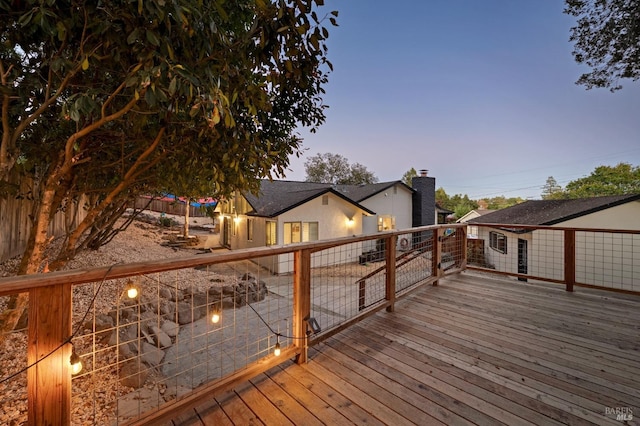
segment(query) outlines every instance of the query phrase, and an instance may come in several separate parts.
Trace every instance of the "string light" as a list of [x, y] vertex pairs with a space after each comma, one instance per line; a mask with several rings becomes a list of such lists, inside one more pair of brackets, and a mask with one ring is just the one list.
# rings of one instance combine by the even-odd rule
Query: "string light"
[[72, 353], [70, 357], [71, 374], [75, 376], [81, 372], [83, 368], [82, 360], [76, 352], [72, 344]]
[[210, 319], [213, 324], [217, 324], [220, 320], [221, 319], [220, 310], [219, 311], [218, 307], [214, 307], [211, 313]]
[[134, 283], [133, 281], [129, 280], [126, 285], [126, 293], [128, 298], [131, 299], [135, 299], [138, 295], [138, 289]]
[[279, 339], [278, 335], [276, 335], [276, 339], [277, 339], [274, 349], [274, 354], [277, 358], [278, 355], [279, 357], [281, 353], [280, 342], [279, 344]]

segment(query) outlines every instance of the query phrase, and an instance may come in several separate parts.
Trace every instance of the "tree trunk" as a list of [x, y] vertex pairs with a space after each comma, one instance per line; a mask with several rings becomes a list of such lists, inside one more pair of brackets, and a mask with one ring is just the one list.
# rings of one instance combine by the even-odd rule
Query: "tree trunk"
[[186, 200], [185, 209], [184, 225], [183, 234], [184, 238], [188, 238], [189, 236], [189, 222], [190, 204], [190, 200], [188, 199]]

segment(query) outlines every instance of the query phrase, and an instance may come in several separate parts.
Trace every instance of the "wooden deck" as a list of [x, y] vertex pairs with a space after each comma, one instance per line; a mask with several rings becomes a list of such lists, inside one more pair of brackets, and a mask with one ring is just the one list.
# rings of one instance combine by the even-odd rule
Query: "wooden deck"
[[288, 363], [259, 376], [242, 386], [174, 419], [174, 425], [269, 425], [414, 424], [477, 425], [572, 424], [621, 425], [614, 412], [634, 418], [625, 424], [639, 424], [640, 414], [640, 297], [577, 288], [575, 293], [568, 293], [559, 285], [525, 283], [464, 273], [443, 279], [439, 287], [425, 287], [398, 301], [394, 313], [380, 312], [311, 349], [309, 363], [302, 366]]

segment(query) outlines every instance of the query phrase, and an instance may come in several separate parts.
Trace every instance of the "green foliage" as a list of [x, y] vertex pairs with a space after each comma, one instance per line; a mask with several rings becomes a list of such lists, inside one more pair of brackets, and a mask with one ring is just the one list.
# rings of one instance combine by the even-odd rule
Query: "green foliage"
[[367, 170], [366, 167], [358, 163], [350, 164], [346, 158], [338, 154], [326, 153], [309, 157], [305, 162], [306, 181], [311, 182], [341, 184], [352, 184], [354, 185], [376, 183], [378, 180], [373, 173]]
[[496, 196], [498, 197], [493, 197], [485, 200], [487, 204], [487, 209], [493, 210], [497, 210], [509, 207], [526, 201], [520, 197], [513, 197], [507, 198], [503, 196]]
[[413, 178], [418, 176], [418, 172], [413, 167], [407, 171], [403, 176], [401, 180], [403, 180], [401, 181], [407, 185], [407, 186], [412, 187], [412, 180]]
[[625, 163], [620, 163], [615, 166], [599, 166], [588, 176], [572, 181], [567, 184], [563, 193], [563, 198], [583, 198], [601, 196], [636, 194], [640, 194], [640, 167]]
[[[189, 195], [227, 195], [234, 190], [256, 188], [260, 178], [284, 175], [291, 155], [300, 155], [301, 141], [295, 131], [300, 124], [313, 130], [324, 122], [323, 88], [332, 65], [326, 58], [328, 32], [316, 11], [322, 0], [271, 1], [261, 0], [212, 1], [180, 0], [171, 1], [105, 2], [66, 0], [49, 1], [26, 0], [0, 3], [0, 93], [2, 113], [2, 140], [0, 148], [0, 182], [16, 171], [41, 183], [32, 195], [38, 200], [35, 226], [45, 229], [48, 214], [38, 215], [46, 210], [54, 211], [81, 194], [92, 194], [86, 221], [76, 230], [78, 234], [90, 230], [114, 206], [141, 192], [173, 188], [190, 188]], [[331, 12], [327, 22], [335, 25], [336, 12]], [[69, 244], [77, 243], [79, 235], [71, 235]]]
[[565, 13], [577, 18], [576, 26], [571, 28], [571, 35], [569, 40], [574, 43], [573, 55], [577, 63], [584, 64], [591, 68], [590, 72], [583, 74], [576, 83], [586, 86], [588, 90], [594, 87], [609, 88], [612, 92], [622, 87], [619, 83], [619, 79], [629, 79], [636, 81], [640, 76], [640, 0], [566, 0]]
[[478, 208], [478, 204], [476, 201], [469, 199], [468, 194], [456, 194], [450, 197], [442, 187], [440, 188], [436, 189], [436, 203], [441, 207], [454, 212], [456, 218], [460, 218], [470, 211]]

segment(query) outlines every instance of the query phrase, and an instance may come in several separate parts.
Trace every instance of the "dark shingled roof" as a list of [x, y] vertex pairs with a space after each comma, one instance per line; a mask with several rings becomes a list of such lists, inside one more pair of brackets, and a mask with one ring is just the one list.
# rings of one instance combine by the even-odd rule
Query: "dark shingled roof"
[[370, 214], [376, 213], [359, 204], [359, 202], [383, 190], [399, 182], [382, 184], [360, 185], [335, 185], [323, 183], [304, 182], [277, 180], [262, 180], [259, 195], [251, 193], [243, 193], [244, 197], [253, 209], [252, 215], [267, 217], [274, 217], [327, 193], [332, 193]]
[[640, 194], [632, 195], [610, 196], [574, 199], [548, 200], [533, 200], [524, 202], [508, 208], [498, 210], [470, 220], [468, 223], [503, 224], [540, 225], [552, 225], [633, 201], [640, 200]]

